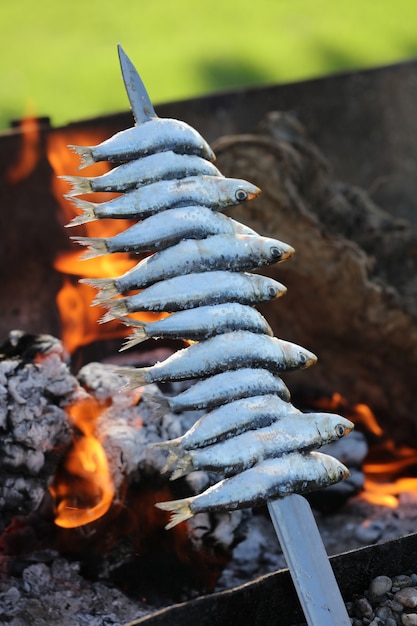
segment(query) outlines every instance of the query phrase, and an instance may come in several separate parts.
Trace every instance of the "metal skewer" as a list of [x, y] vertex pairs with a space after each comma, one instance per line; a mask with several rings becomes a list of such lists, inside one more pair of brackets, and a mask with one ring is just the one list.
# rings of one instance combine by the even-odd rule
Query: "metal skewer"
[[121, 67], [123, 79], [136, 125], [146, 122], [157, 117], [146, 89], [136, 69], [122, 48], [118, 43], [118, 49], [119, 59]]
[[283, 498], [267, 501], [269, 512], [306, 619], [309, 626], [350, 626], [351, 623], [313, 515], [309, 504], [304, 497], [294, 494]]
[[[284, 498], [268, 501], [268, 507], [274, 527], [288, 566], [302, 607], [309, 626], [350, 626], [350, 621], [313, 515], [308, 503], [302, 496], [293, 494]], [[137, 125], [157, 117], [145, 87], [133, 64], [124, 52], [119, 44], [118, 49], [123, 78], [132, 111]]]

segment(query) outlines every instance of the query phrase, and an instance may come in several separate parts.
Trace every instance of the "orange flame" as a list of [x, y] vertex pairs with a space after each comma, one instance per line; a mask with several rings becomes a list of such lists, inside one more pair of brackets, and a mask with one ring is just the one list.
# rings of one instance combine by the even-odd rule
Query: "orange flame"
[[[61, 338], [66, 349], [71, 355], [78, 348], [98, 340], [122, 338], [129, 334], [129, 330], [119, 322], [113, 321], [104, 325], [99, 325], [99, 320], [103, 314], [103, 309], [99, 307], [91, 308], [91, 303], [96, 294], [96, 290], [88, 285], [78, 283], [78, 277], [116, 277], [126, 272], [138, 262], [138, 258], [131, 258], [127, 253], [119, 253], [86, 260], [81, 259], [85, 250], [78, 250], [63, 252], [55, 259], [54, 267], [66, 276], [56, 299], [62, 325]], [[64, 195], [68, 190], [68, 182], [57, 177], [63, 175], [78, 175], [79, 157], [68, 148], [68, 144], [77, 145], [95, 145], [107, 138], [103, 133], [90, 131], [72, 131], [53, 131], [48, 135], [47, 156], [55, 174], [52, 181], [52, 188], [61, 208], [63, 223], [68, 223], [77, 213], [76, 208]], [[129, 220], [97, 220], [76, 228], [77, 234], [93, 237], [110, 237], [131, 226], [133, 222]], [[102, 175], [110, 169], [109, 164], [101, 162], [89, 167], [88, 176]], [[97, 202], [110, 200], [118, 194], [103, 193], [88, 194], [88, 199]], [[160, 315], [145, 313], [140, 315], [140, 319], [147, 320], [156, 319], [166, 314]]]
[[40, 157], [40, 132], [39, 121], [34, 117], [28, 117], [20, 122], [20, 126], [22, 134], [22, 148], [17, 162], [10, 167], [6, 173], [6, 178], [9, 183], [14, 185], [19, 183], [30, 175], [34, 169]]
[[[56, 503], [56, 514], [55, 523], [59, 526], [65, 528], [73, 528], [93, 522], [103, 516], [109, 509], [112, 503], [115, 491], [106, 456], [103, 447], [94, 434], [96, 421], [100, 413], [100, 407], [94, 399], [91, 398], [73, 405], [67, 409], [71, 420], [84, 435], [74, 441], [73, 445], [65, 459], [63, 470], [58, 472], [50, 489]], [[61, 473], [66, 474], [66, 480], [62, 479]]]
[[360, 403], [350, 406], [346, 399], [336, 391], [331, 397], [321, 398], [312, 404], [325, 410], [339, 412], [353, 421], [356, 426], [360, 426], [367, 432], [378, 438], [377, 442], [371, 444], [370, 450], [362, 467], [365, 475], [364, 489], [359, 498], [372, 504], [394, 508], [398, 507], [399, 503], [398, 497], [401, 493], [410, 492], [417, 493], [417, 478], [403, 475], [405, 471], [416, 473], [417, 461], [417, 449], [398, 444], [392, 439], [386, 436], [375, 415], [368, 405]]

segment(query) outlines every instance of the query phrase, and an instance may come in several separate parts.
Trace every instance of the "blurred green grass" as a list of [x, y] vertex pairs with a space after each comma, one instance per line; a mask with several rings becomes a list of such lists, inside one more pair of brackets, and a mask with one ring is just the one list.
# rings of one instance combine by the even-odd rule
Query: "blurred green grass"
[[116, 47], [119, 41], [138, 69], [154, 103], [177, 100], [241, 86], [289, 82], [349, 70], [383, 65], [417, 57], [417, 2], [413, 0], [338, 0], [228, 0], [199, 3], [194, 0], [125, 0], [121, 2], [106, 0], [73, 0], [67, 3], [50, 0], [15, 0], [5, 0], [0, 9], [2, 36], [0, 40], [0, 129], [8, 128], [10, 120], [31, 114], [50, 117], [54, 125], [106, 113], [126, 110], [128, 106], [120, 75]]

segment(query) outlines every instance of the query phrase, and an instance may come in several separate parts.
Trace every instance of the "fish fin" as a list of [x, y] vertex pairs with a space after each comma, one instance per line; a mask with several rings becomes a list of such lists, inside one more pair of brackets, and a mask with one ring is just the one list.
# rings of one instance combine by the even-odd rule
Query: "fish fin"
[[136, 345], [140, 344], [148, 339], [144, 326], [146, 325], [144, 321], [142, 326], [135, 326], [135, 331], [127, 338], [125, 342], [122, 346], [119, 351], [123, 351]]
[[68, 145], [68, 148], [75, 152], [75, 153], [81, 157], [81, 162], [78, 168], [80, 170], [96, 162], [95, 161], [92, 154], [93, 147], [89, 146], [84, 146]]
[[79, 244], [84, 246], [88, 246], [91, 250], [87, 250], [82, 256], [81, 259], [85, 260], [87, 259], [94, 258], [108, 254], [109, 254], [107, 247], [106, 238], [84, 237], [79, 237], [73, 236], [69, 238], [71, 239]]
[[[195, 470], [193, 464], [191, 455], [186, 453], [186, 454], [177, 460], [177, 465], [175, 469], [170, 476], [170, 480], [175, 480], [185, 475], [190, 473]], [[173, 463], [173, 458], [169, 464], [172, 465]], [[167, 462], [170, 460], [169, 457]]]
[[111, 299], [114, 296], [118, 295], [118, 291], [115, 282], [116, 279], [112, 278], [86, 278], [78, 280], [80, 283], [87, 284], [100, 291], [99, 292], [94, 300], [92, 305], [101, 304], [106, 301]]
[[128, 379], [126, 383], [122, 386], [124, 390], [136, 389], [138, 387], [147, 383], [152, 382], [148, 380], [147, 374], [151, 369], [151, 367], [136, 368], [122, 367], [117, 367], [112, 370], [117, 374]]
[[[129, 312], [126, 304], [123, 299], [120, 299], [108, 302], [104, 304], [110, 308], [102, 317], [99, 321], [99, 323], [104, 323], [121, 317]], [[103, 305], [105, 301], [101, 301], [97, 304]]]
[[72, 185], [72, 189], [66, 194], [66, 197], [69, 197], [86, 194], [92, 192], [91, 180], [90, 178], [86, 178], [74, 176], [59, 176], [57, 177], [67, 182]]
[[70, 195], [64, 195], [65, 199], [71, 200], [75, 206], [83, 211], [83, 213], [74, 217], [65, 227], [71, 227], [83, 224], [98, 219], [95, 213], [96, 204], [88, 201], [82, 200], [78, 198], [74, 198]]
[[179, 500], [169, 501], [157, 503], [154, 505], [158, 508], [162, 510], [169, 511], [172, 513], [169, 523], [165, 527], [166, 530], [170, 529], [193, 516], [190, 506], [192, 501], [192, 497]]

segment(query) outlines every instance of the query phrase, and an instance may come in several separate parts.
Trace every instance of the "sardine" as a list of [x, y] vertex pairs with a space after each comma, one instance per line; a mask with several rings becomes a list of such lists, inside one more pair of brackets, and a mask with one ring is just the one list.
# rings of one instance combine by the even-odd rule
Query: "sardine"
[[273, 393], [236, 399], [214, 409], [200, 417], [187, 432], [181, 436], [171, 440], [158, 442], [152, 445], [159, 448], [165, 449], [177, 456], [194, 449], [212, 445], [236, 436], [247, 431], [254, 431], [254, 429], [268, 426], [287, 417], [289, 421], [303, 414], [302, 412]]
[[79, 170], [96, 162], [103, 161], [121, 162], [148, 156], [154, 153], [169, 151], [174, 151], [187, 154], [197, 155], [211, 161], [215, 161], [215, 156], [209, 145], [196, 130], [184, 122], [168, 118], [153, 118], [144, 124], [118, 132], [110, 138], [95, 146], [68, 146], [81, 157], [81, 164]]
[[161, 281], [149, 287], [140, 293], [135, 295], [108, 301], [104, 305], [110, 309], [102, 318], [103, 323], [137, 311], [172, 312], [195, 308], [201, 305], [211, 305], [234, 301], [243, 304], [253, 305], [260, 302], [273, 300], [285, 294], [286, 287], [274, 279], [254, 274], [223, 271], [213, 271], [213, 272], [190, 274]]
[[[235, 400], [260, 395], [275, 394], [288, 403], [290, 399], [290, 392], [282, 379], [265, 369], [242, 368], [235, 370], [222, 372], [199, 381], [178, 395], [170, 397], [162, 396], [156, 398], [159, 404], [165, 406], [165, 413], [169, 410], [175, 413], [184, 411], [200, 409], [212, 409]], [[152, 399], [155, 400], [155, 394]]]
[[124, 218], [142, 219], [163, 211], [178, 207], [194, 206], [199, 207], [204, 206], [217, 211], [221, 211], [228, 207], [256, 197], [260, 194], [260, 189], [254, 185], [240, 179], [204, 175], [206, 176], [194, 176], [176, 180], [164, 180], [152, 183], [126, 193], [113, 200], [100, 203], [95, 203], [77, 198], [70, 198], [75, 205], [84, 212], [76, 217], [66, 226], [74, 226], [102, 218], [126, 219]]
[[188, 206], [186, 207], [174, 208], [151, 216], [116, 235], [108, 238], [84, 237], [70, 237], [76, 242], [90, 248], [81, 258], [88, 259], [116, 252], [130, 252], [141, 253], [161, 250], [178, 243], [184, 239], [202, 239], [210, 235], [223, 234], [237, 234], [258, 235], [255, 231], [231, 218], [202, 206]]
[[255, 333], [260, 333], [273, 336], [273, 331], [264, 317], [254, 308], [234, 302], [217, 305], [198, 307], [198, 316], [194, 309], [177, 312], [165, 318], [153, 322], [149, 322], [133, 319], [127, 319], [126, 324], [135, 328], [134, 332], [129, 336], [122, 349], [131, 347], [151, 338], [157, 339], [161, 338], [180, 339], [200, 341], [222, 333], [238, 330], [249, 330]]
[[178, 351], [167, 359], [150, 367], [138, 368], [116, 368], [119, 373], [128, 377], [132, 381], [126, 385], [135, 387], [148, 383], [187, 379], [205, 376], [231, 369], [238, 369], [242, 367], [257, 367], [266, 368], [273, 372], [278, 373], [307, 367], [316, 362], [317, 358], [314, 354], [302, 347], [287, 341], [265, 335], [254, 334], [248, 331], [236, 331], [216, 336]]
[[219, 270], [228, 270], [232, 272], [238, 272], [255, 269], [265, 265], [285, 261], [295, 252], [291, 246], [277, 240], [265, 237], [233, 234], [211, 236], [202, 240], [188, 239], [164, 250], [155, 253], [143, 259], [134, 267], [118, 278], [94, 279], [82, 279], [82, 282], [89, 284], [101, 290], [96, 299], [97, 303], [119, 294], [123, 294], [133, 290], [143, 289], [155, 283], [181, 275]]
[[177, 179], [200, 175], [221, 177], [220, 171], [210, 162], [197, 156], [178, 154], [172, 151], [158, 153], [126, 163], [115, 168], [101, 176], [93, 177], [61, 176], [59, 177], [72, 185], [72, 189], [65, 195], [69, 197], [94, 192], [126, 192], [144, 185], [162, 180]]
[[[294, 451], [304, 451], [318, 448], [339, 439], [350, 432], [354, 426], [352, 422], [336, 414], [319, 413], [286, 416], [268, 426], [261, 427], [255, 422], [251, 430], [240, 434], [236, 433], [233, 437], [215, 444], [182, 453], [170, 478], [174, 480], [193, 471], [203, 470], [229, 476], [245, 470], [266, 459], [279, 456]], [[172, 457], [168, 465], [172, 465]]]
[[200, 512], [229, 511], [264, 504], [268, 498], [283, 497], [292, 493], [307, 493], [343, 480], [349, 475], [348, 469], [335, 458], [319, 452], [314, 451], [307, 453], [294, 452], [277, 458], [268, 459], [241, 473], [218, 482], [200, 494], [179, 500], [157, 503], [155, 506], [162, 510], [171, 511], [171, 519], [166, 528], [170, 528]]

